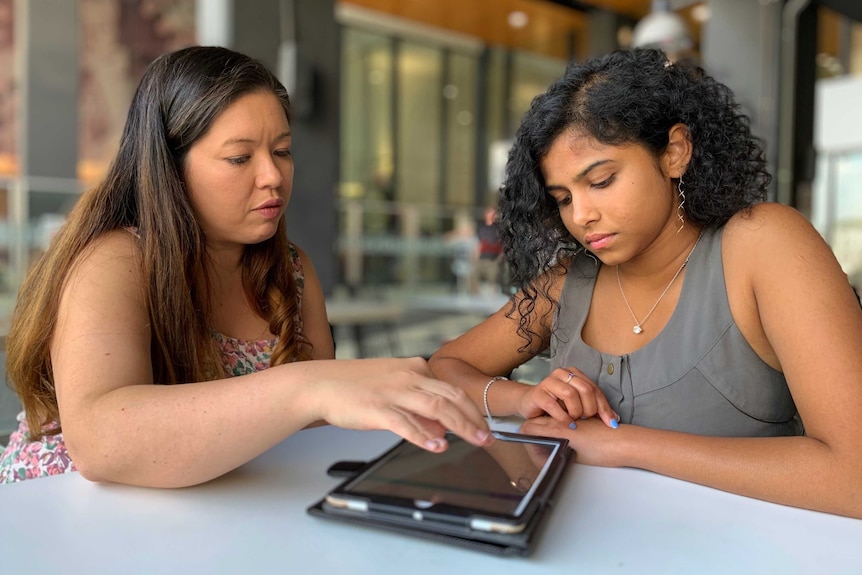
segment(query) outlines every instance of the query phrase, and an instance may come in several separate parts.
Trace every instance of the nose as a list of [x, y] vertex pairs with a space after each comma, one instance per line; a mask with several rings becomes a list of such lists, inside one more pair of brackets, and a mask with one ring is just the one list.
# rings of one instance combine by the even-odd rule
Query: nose
[[574, 225], [582, 228], [586, 227], [591, 223], [599, 220], [599, 214], [595, 206], [585, 194], [573, 194], [571, 200], [570, 216], [571, 221]]
[[258, 169], [256, 179], [258, 187], [264, 189], [272, 189], [280, 187], [284, 180], [284, 175], [281, 170], [272, 157], [267, 155], [261, 159]]

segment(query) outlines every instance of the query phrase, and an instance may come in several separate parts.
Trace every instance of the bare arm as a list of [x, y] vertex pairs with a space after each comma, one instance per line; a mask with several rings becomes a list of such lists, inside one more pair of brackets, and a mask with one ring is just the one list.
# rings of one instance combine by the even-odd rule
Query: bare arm
[[768, 363], [775, 363], [784, 372], [806, 430], [806, 436], [770, 438], [715, 438], [629, 426], [610, 432], [595, 422], [584, 422], [573, 432], [552, 421], [538, 419], [525, 423], [523, 430], [529, 433], [563, 435], [571, 440], [580, 461], [600, 465], [637, 467], [744, 495], [789, 505], [862, 518], [862, 317], [862, 313], [845, 276], [827, 245], [801, 215], [786, 207], [767, 205], [756, 208], [750, 220], [734, 218], [725, 231], [725, 258], [734, 318], [756, 351]]
[[[506, 317], [509, 303], [484, 321], [456, 339], [443, 345], [429, 360], [429, 365], [436, 376], [461, 387], [483, 412], [486, 387], [492, 377], [509, 374], [517, 367], [532, 358], [546, 347], [550, 337], [553, 309], [549, 302], [540, 300], [536, 304], [536, 310], [530, 324], [538, 339], [530, 349], [522, 349], [527, 341], [517, 333], [518, 322], [517, 315]], [[487, 390], [487, 403], [492, 415], [517, 415], [527, 418], [548, 414], [567, 426], [583, 416], [600, 415], [607, 425], [615, 427], [618, 418], [597, 386], [579, 370], [573, 366], [564, 369], [559, 367], [536, 385], [503, 379], [495, 382]], [[557, 274], [553, 289], [558, 295], [564, 276]], [[516, 300], [523, 296], [517, 293]]]
[[302, 362], [279, 366], [250, 375], [220, 380], [176, 385], [153, 385], [148, 315], [141, 295], [138, 256], [129, 234], [116, 233], [99, 240], [92, 251], [82, 257], [64, 287], [56, 331], [51, 346], [52, 363], [65, 440], [70, 454], [83, 475], [89, 479], [162, 487], [186, 486], [212, 479], [244, 463], [313, 421], [326, 420], [332, 424], [361, 429], [389, 429], [428, 449], [441, 452], [447, 446], [440, 440], [447, 428], [478, 445], [487, 442], [487, 429], [477, 409], [460, 390], [432, 378], [423, 359], [400, 359]]

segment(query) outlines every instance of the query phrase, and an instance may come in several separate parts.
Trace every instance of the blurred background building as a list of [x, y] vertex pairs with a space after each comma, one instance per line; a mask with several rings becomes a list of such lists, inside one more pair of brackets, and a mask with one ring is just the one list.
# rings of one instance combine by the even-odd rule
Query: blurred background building
[[[441, 341], [497, 307], [501, 297], [456, 295], [448, 233], [467, 218], [478, 222], [486, 206], [493, 204], [514, 130], [533, 98], [562, 73], [567, 62], [635, 45], [660, 46], [677, 58], [695, 62], [732, 87], [765, 145], [774, 180], [772, 198], [795, 206], [814, 221], [850, 275], [862, 280], [862, 117], [855, 105], [862, 97], [862, 2], [851, 0], [53, 0], [0, 0], [0, 332], [5, 331], [19, 281], [82, 191], [100, 180], [117, 148], [130, 98], [144, 68], [158, 54], [192, 44], [220, 44], [251, 54], [270, 66], [289, 88], [294, 104], [295, 189], [288, 215], [290, 236], [311, 254], [332, 303], [340, 354], [431, 353]], [[429, 324], [442, 310], [461, 320], [460, 324]], [[384, 347], [373, 348], [374, 328], [382, 328]]]

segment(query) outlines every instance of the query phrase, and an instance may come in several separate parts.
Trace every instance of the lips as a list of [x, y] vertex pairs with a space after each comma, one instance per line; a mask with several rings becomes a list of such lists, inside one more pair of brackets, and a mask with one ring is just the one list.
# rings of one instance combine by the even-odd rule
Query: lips
[[589, 249], [601, 249], [608, 246], [615, 234], [591, 234], [583, 238]]
[[274, 219], [280, 217], [285, 203], [281, 198], [274, 198], [267, 201], [252, 210], [267, 219]]
[[261, 210], [275, 208], [280, 208], [284, 203], [283, 199], [277, 198], [269, 200], [254, 209], [257, 210]]

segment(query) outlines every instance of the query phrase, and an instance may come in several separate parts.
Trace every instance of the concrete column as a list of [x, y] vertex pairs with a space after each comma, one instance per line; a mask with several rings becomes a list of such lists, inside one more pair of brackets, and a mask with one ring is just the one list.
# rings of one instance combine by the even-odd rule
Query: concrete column
[[[710, 17], [703, 26], [701, 44], [702, 65], [706, 72], [729, 86], [734, 92], [745, 113], [750, 116], [753, 133], [764, 140], [767, 160], [774, 176], [778, 162], [778, 109], [779, 53], [781, 14], [781, 2], [767, 0], [709, 0]], [[775, 178], [771, 189], [775, 190]]]
[[195, 9], [197, 41], [201, 46], [218, 46], [229, 47], [232, 41], [233, 31], [233, 0], [196, 0]]
[[77, 165], [79, 65], [77, 3], [66, 0], [18, 0], [15, 5], [17, 44], [20, 66], [19, 89], [22, 121], [19, 160], [22, 175], [58, 178], [75, 178]]
[[11, 280], [17, 286], [29, 265], [26, 229], [30, 220], [46, 208], [31, 208], [41, 200], [39, 192], [77, 194], [79, 60], [77, 3], [66, 0], [17, 0], [14, 5], [16, 38], [16, 74], [19, 108], [19, 123], [18, 156], [20, 177], [10, 196], [10, 213], [14, 239], [10, 256]]

